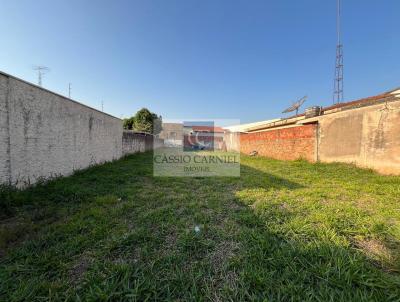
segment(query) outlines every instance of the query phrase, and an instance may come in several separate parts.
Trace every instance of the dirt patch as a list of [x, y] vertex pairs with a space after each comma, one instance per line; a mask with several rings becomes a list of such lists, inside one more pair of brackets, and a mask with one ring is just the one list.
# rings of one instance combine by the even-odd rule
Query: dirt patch
[[371, 239], [367, 240], [357, 240], [356, 243], [359, 248], [368, 255], [389, 260], [393, 257], [392, 256], [390, 252], [383, 243], [378, 240], [374, 239]]
[[377, 239], [356, 239], [355, 245], [359, 249], [369, 258], [376, 264], [384, 269], [384, 270], [394, 272], [400, 272], [400, 257], [394, 250], [390, 248], [381, 241]]
[[113, 264], [134, 264], [139, 262], [140, 260], [140, 255], [139, 251], [135, 249], [130, 255], [126, 257], [122, 257], [114, 258], [111, 260]]
[[90, 261], [88, 257], [86, 256], [82, 256], [73, 267], [70, 271], [69, 274], [69, 278], [73, 284], [75, 284], [79, 282], [82, 278], [82, 277], [88, 269], [90, 264]]
[[106, 258], [106, 260], [111, 262], [114, 264], [129, 264], [138, 263], [141, 259], [141, 251], [139, 247], [131, 247], [133, 248], [119, 250], [115, 250], [109, 254]]
[[279, 209], [286, 211], [290, 211], [291, 209], [290, 205], [284, 202], [283, 203], [279, 205]]
[[177, 234], [174, 232], [168, 234], [165, 239], [165, 248], [170, 249], [171, 249], [175, 248], [177, 240]]
[[239, 243], [232, 241], [223, 241], [217, 244], [217, 245], [209, 257], [211, 265], [212, 265], [215, 271], [219, 271], [223, 270], [224, 266], [225, 266], [229, 259], [233, 257], [239, 248]]
[[176, 251], [177, 243], [178, 234], [174, 231], [173, 231], [171, 232], [165, 236], [164, 243], [162, 249], [161, 251], [160, 249], [161, 256], [166, 256], [173, 252], [175, 249]]
[[235, 292], [237, 291], [239, 281], [239, 277], [237, 273], [234, 271], [229, 271], [225, 272], [223, 271], [218, 273], [216, 277], [211, 283], [211, 289], [212, 293], [211, 294], [212, 298], [211, 301], [226, 301], [226, 298], [224, 298], [223, 290], [229, 289], [230, 291]]
[[377, 206], [378, 206], [376, 201], [372, 196], [364, 195], [363, 197], [355, 201], [354, 203], [357, 208], [371, 215], [372, 213], [373, 215], [376, 211]]
[[244, 205], [237, 203], [239, 202], [233, 201], [229, 201], [227, 204], [227, 208], [231, 210], [236, 211], [242, 210], [246, 208]]
[[225, 276], [226, 283], [230, 289], [233, 289], [237, 287], [237, 284], [239, 279], [238, 274], [234, 271], [229, 271]]

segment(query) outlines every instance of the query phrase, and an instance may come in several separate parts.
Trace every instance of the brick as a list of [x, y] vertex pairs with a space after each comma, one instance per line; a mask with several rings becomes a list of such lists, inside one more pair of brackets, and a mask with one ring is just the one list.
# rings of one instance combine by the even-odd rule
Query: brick
[[248, 154], [253, 151], [257, 151], [259, 155], [282, 160], [288, 160], [305, 159], [311, 161], [315, 161], [316, 131], [316, 125], [314, 124], [300, 126], [253, 133], [242, 133], [240, 136], [240, 149], [242, 153]]

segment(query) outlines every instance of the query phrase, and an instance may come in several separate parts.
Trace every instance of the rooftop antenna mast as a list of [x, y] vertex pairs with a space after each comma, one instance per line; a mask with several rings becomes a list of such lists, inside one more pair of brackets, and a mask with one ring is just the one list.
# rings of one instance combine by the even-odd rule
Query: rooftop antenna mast
[[71, 83], [69, 83], [68, 90], [68, 96], [71, 100]]
[[304, 97], [300, 99], [296, 102], [292, 104], [293, 105], [283, 111], [282, 113], [287, 113], [291, 112], [296, 111], [296, 116], [298, 115], [298, 111], [299, 109], [303, 104], [306, 101], [307, 97], [308, 96], [304, 96]]
[[33, 70], [37, 71], [38, 73], [38, 84], [41, 88], [42, 86], [42, 78], [45, 73], [51, 70], [48, 67], [44, 66], [33, 66]]
[[343, 102], [344, 99], [343, 94], [343, 46], [341, 42], [341, 0], [337, 0], [337, 37], [336, 56], [335, 73], [334, 86], [333, 103], [335, 104]]

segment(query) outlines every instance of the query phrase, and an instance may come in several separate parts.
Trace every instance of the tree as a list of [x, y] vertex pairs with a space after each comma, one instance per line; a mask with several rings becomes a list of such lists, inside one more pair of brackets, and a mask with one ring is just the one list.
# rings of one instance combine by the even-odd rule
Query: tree
[[155, 135], [160, 133], [162, 129], [162, 117], [156, 114], [151, 112], [146, 108], [142, 108], [132, 117], [125, 119], [123, 123], [124, 129], [134, 130], [137, 131], [155, 134]]
[[137, 131], [143, 132], [152, 133], [153, 123], [153, 116], [151, 112], [146, 108], [143, 108], [137, 112], [134, 117], [133, 122], [133, 129]]
[[133, 128], [134, 117], [129, 117], [131, 118], [127, 118], [123, 119], [123, 128], [128, 130], [132, 130]]

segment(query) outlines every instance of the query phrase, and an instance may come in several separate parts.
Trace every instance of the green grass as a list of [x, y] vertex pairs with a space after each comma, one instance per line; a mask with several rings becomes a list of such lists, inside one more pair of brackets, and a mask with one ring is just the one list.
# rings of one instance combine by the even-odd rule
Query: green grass
[[[400, 301], [400, 177], [381, 176], [369, 171], [342, 164], [311, 164], [303, 161], [287, 162], [242, 156], [241, 178], [156, 178], [152, 177], [152, 155], [147, 153], [132, 156], [22, 191], [3, 189], [0, 194], [0, 301], [142, 301], [146, 300], [215, 301], [259, 300], [272, 301], [339, 301]], [[200, 233], [194, 231], [195, 225], [200, 227]]]

